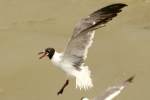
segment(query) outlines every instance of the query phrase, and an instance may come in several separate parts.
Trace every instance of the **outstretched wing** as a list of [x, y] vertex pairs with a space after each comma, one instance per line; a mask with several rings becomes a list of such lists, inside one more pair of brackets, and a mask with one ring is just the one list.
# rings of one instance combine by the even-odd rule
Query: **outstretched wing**
[[113, 17], [117, 16], [117, 13], [121, 12], [121, 8], [122, 8], [128, 5], [120, 3], [119, 3], [115, 4], [113, 4], [105, 7], [94, 12], [87, 17], [80, 20], [80, 21], [75, 27], [73, 31], [73, 34], [64, 52], [64, 56], [63, 56], [65, 60], [71, 61], [74, 65], [76, 67], [80, 66], [84, 61], [85, 60], [87, 55], [88, 49], [91, 45], [93, 40], [94, 34], [96, 29], [101, 27], [106, 23], [112, 19]]
[[131, 77], [125, 81], [120, 84], [117, 85], [112, 87], [108, 88], [102, 96], [99, 96], [93, 99], [94, 100], [112, 100], [122, 92], [131, 82], [132, 84], [132, 82], [134, 78], [134, 76]]

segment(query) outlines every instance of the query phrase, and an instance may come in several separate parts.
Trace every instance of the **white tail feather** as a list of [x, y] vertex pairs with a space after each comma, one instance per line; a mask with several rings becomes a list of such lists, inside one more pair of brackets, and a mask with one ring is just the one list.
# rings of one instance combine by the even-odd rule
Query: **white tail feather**
[[91, 77], [91, 72], [88, 68], [88, 66], [79, 67], [82, 69], [79, 71], [77, 71], [75, 77], [76, 75], [76, 88], [78, 88], [82, 89], [82, 88], [86, 90], [93, 87], [93, 85]]

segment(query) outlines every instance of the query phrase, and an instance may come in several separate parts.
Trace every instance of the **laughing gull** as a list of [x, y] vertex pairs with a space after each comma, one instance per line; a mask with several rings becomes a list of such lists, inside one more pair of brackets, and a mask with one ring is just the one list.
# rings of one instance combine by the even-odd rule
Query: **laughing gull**
[[[73, 34], [68, 43], [64, 51], [65, 52], [60, 53], [56, 52], [57, 51], [53, 48], [46, 48], [44, 52], [40, 52], [38, 53], [43, 55], [40, 58], [40, 59], [46, 56], [52, 61], [52, 63], [64, 71], [67, 75], [72, 76], [76, 78], [76, 88], [84, 89], [86, 90], [92, 87], [93, 87], [93, 85], [91, 77], [91, 72], [88, 67], [84, 65], [84, 61], [85, 61], [87, 57], [88, 49], [91, 45], [92, 44], [95, 32], [95, 30], [101, 27], [102, 27], [113, 18], [116, 17], [119, 12], [121, 12], [121, 9], [128, 5], [121, 3], [115, 3], [117, 4], [113, 4], [100, 9], [92, 13], [88, 16], [87, 17], [80, 20], [79, 23], [77, 23], [73, 31]], [[67, 79], [66, 82], [58, 93], [58, 94], [62, 94], [62, 93], [64, 89], [68, 84], [69, 83], [69, 79]]]
[[82, 97], [81, 100], [112, 100], [117, 96], [131, 83], [132, 83], [132, 82], [134, 78], [134, 76], [131, 77], [121, 83], [117, 85], [115, 85], [111, 87], [108, 88], [103, 95], [98, 96], [92, 99], [88, 99], [87, 97]]

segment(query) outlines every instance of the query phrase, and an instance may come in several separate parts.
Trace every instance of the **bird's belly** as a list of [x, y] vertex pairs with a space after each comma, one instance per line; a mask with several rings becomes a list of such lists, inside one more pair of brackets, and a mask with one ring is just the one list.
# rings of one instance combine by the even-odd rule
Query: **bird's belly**
[[70, 62], [66, 61], [62, 61], [61, 59], [57, 60], [52, 60], [52, 63], [57, 67], [64, 71], [67, 75], [75, 76], [75, 74], [74, 74], [76, 70], [74, 66], [73, 68], [73, 66]]
[[61, 63], [57, 66], [61, 69], [68, 75], [74, 76], [74, 74], [75, 68], [69, 63]]

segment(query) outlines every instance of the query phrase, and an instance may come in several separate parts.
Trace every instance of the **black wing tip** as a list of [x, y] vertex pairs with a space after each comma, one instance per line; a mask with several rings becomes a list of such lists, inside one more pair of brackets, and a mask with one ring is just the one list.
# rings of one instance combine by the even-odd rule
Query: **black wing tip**
[[126, 3], [113, 3], [115, 4], [111, 4], [110, 7], [115, 7], [122, 8], [129, 5], [125, 4]]
[[103, 8], [104, 9], [120, 9], [129, 5], [122, 3], [114, 3], [116, 4], [112, 4]]
[[135, 76], [136, 75], [132, 76], [125, 81], [125, 82], [132, 83], [135, 77]]
[[129, 5], [122, 3], [114, 3], [116, 4], [112, 4], [101, 9], [101, 11], [103, 11], [105, 13], [117, 13], [121, 12], [121, 9]]
[[100, 9], [92, 13], [91, 16], [94, 16], [96, 14], [108, 14], [112, 13], [112, 14], [121, 12], [121, 9], [129, 5], [125, 4], [126, 3], [113, 3], [115, 4], [111, 4]]

